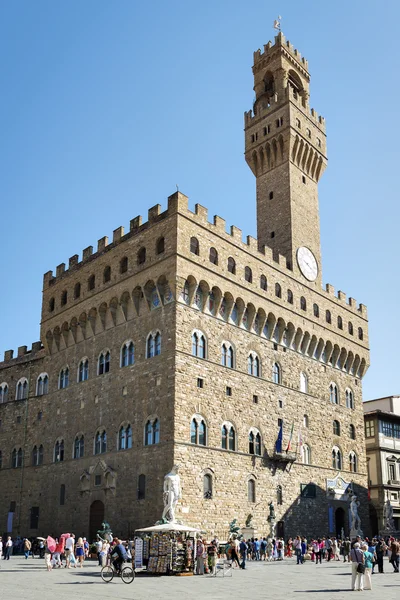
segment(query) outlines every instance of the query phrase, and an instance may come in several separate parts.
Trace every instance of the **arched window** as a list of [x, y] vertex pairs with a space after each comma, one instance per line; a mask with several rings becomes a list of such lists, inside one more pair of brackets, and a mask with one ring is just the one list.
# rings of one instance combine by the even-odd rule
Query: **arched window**
[[306, 374], [303, 372], [301, 372], [300, 375], [300, 391], [304, 393], [308, 393], [308, 380]]
[[283, 503], [283, 497], [282, 486], [280, 485], [278, 485], [276, 489], [276, 499], [277, 505], [282, 505]]
[[332, 450], [332, 468], [339, 470], [342, 469], [342, 455], [340, 450], [336, 445]]
[[303, 417], [303, 426], [306, 428], [310, 427], [309, 426], [309, 418], [307, 414], [304, 414]]
[[158, 255], [164, 253], [165, 249], [165, 239], [166, 238], [162, 237], [158, 239], [156, 246], [156, 254]]
[[75, 437], [74, 444], [74, 450], [73, 455], [74, 459], [76, 459], [83, 458], [84, 454], [84, 436], [82, 435], [78, 435]]
[[343, 328], [343, 321], [341, 316], [338, 316], [337, 319], [337, 324], [338, 328], [342, 330]]
[[236, 265], [235, 261], [231, 256], [230, 258], [229, 256], [227, 265], [228, 267], [228, 272], [233, 273], [231, 274], [236, 274]]
[[206, 342], [205, 337], [203, 333], [199, 331], [195, 331], [192, 335], [192, 355], [202, 359], [206, 358]]
[[287, 291], [287, 299], [288, 303], [293, 304], [293, 293], [289, 288]]
[[191, 237], [190, 240], [190, 252], [198, 256], [199, 254], [199, 242], [197, 238], [195, 237]]
[[107, 350], [101, 353], [98, 359], [98, 375], [101, 375], [109, 372], [110, 370], [110, 352]]
[[260, 456], [261, 456], [261, 437], [260, 433], [257, 429], [253, 428], [249, 433], [249, 454]]
[[280, 384], [281, 382], [281, 368], [280, 366], [276, 361], [273, 365], [272, 378], [273, 382], [277, 384]]
[[358, 338], [359, 340], [363, 340], [363, 330], [360, 326], [358, 329]]
[[356, 435], [355, 428], [353, 424], [350, 424], [349, 427], [349, 435], [350, 439], [354, 440], [356, 439]]
[[215, 264], [213, 265], [218, 265], [218, 254], [217, 250], [213, 247], [211, 247], [209, 253], [209, 259], [210, 263]]
[[313, 305], [313, 313], [316, 318], [319, 318], [319, 308], [317, 304], [315, 302]]
[[61, 306], [63, 306], [67, 304], [68, 297], [68, 293], [67, 290], [64, 290], [61, 295]]
[[267, 291], [267, 279], [265, 275], [261, 275], [260, 280], [260, 288], [265, 291]]
[[223, 425], [221, 430], [222, 434], [221, 446], [223, 449], [236, 450], [236, 437], [235, 430], [232, 424], [228, 423]]
[[228, 447], [228, 429], [226, 425], [224, 425], [222, 426], [221, 435], [221, 446], [223, 449], [227, 449]]
[[347, 388], [345, 392], [346, 400], [346, 407], [350, 409], [354, 409], [354, 396], [352, 391], [348, 388]]
[[147, 358], [151, 358], [160, 354], [161, 354], [161, 335], [160, 332], [158, 332], [150, 334], [147, 340]]
[[181, 299], [187, 304], [189, 304], [190, 300], [190, 287], [188, 281], [186, 281], [183, 287], [181, 295]]
[[303, 464], [309, 465], [310, 463], [311, 465], [311, 452], [309, 447], [307, 444], [303, 444], [301, 448], [301, 456]]
[[53, 296], [49, 301], [49, 312], [53, 312], [55, 308], [55, 300]]
[[145, 426], [145, 446], [151, 445], [158, 444], [160, 440], [160, 424], [157, 418], [153, 420], [148, 420]]
[[348, 331], [350, 335], [353, 335], [353, 326], [351, 322], [349, 322], [348, 325]]
[[118, 449], [120, 450], [124, 450], [132, 448], [132, 429], [130, 424], [125, 427], [123, 426], [120, 427], [118, 439]]
[[234, 353], [232, 345], [227, 342], [224, 342], [221, 347], [221, 364], [229, 368], [234, 368]]
[[332, 320], [331, 313], [329, 310], [326, 310], [326, 322], [329, 324], [331, 324]]
[[229, 430], [228, 437], [228, 442], [229, 450], [233, 450], [232, 451], [236, 449], [236, 435], [233, 426], [231, 426]]
[[45, 373], [41, 373], [43, 374], [40, 374], [37, 380], [36, 395], [39, 396], [46, 395], [48, 392], [48, 387], [49, 379], [47, 374]]
[[11, 458], [11, 464], [12, 468], [20, 468], [22, 467], [23, 459], [23, 453], [21, 448], [17, 449], [12, 450]]
[[88, 290], [91, 291], [95, 289], [95, 276], [93, 273], [88, 279]]
[[147, 248], [143, 247], [141, 248], [140, 248], [137, 254], [137, 264], [140, 265], [145, 263], [146, 259], [146, 249]]
[[103, 283], [106, 283], [110, 281], [111, 279], [111, 268], [110, 266], [106, 266], [103, 272]]
[[334, 420], [333, 423], [333, 435], [338, 436], [340, 436], [340, 424], [338, 420]]
[[251, 352], [248, 357], [248, 374], [258, 377], [260, 377], [260, 360], [258, 356], [255, 352]]
[[120, 361], [121, 367], [130, 366], [128, 365], [133, 365], [135, 361], [134, 350], [134, 345], [132, 340], [127, 340], [123, 345], [121, 349], [121, 356]]
[[255, 503], [256, 501], [256, 484], [254, 479], [249, 479], [248, 482], [248, 501], [252, 503]]
[[357, 471], [357, 458], [356, 454], [352, 451], [349, 455], [349, 470], [352, 472], [356, 473]]
[[203, 418], [199, 415], [195, 415], [192, 420], [191, 423], [190, 435], [191, 443], [193, 444], [205, 446], [206, 444], [206, 435], [207, 431], [206, 424]]
[[283, 297], [282, 296], [282, 293], [280, 284], [278, 283], [276, 283], [275, 286], [275, 296], [279, 298]]
[[306, 301], [305, 297], [302, 296], [300, 299], [300, 306], [301, 310], [306, 311], [307, 307]]
[[101, 430], [96, 433], [94, 441], [94, 454], [97, 455], [102, 454], [107, 452], [107, 437], [106, 432], [105, 430]]
[[330, 397], [330, 402], [333, 404], [339, 404], [339, 398], [338, 389], [335, 383], [332, 382], [329, 387]]
[[250, 283], [252, 283], [252, 271], [250, 267], [246, 266], [245, 269], [245, 280]]
[[88, 380], [89, 368], [89, 362], [87, 358], [85, 358], [80, 361], [78, 369], [78, 382], [80, 382]]
[[56, 463], [63, 462], [64, 458], [64, 440], [57, 440], [55, 444], [54, 451], [54, 462]]
[[43, 464], [43, 444], [38, 447], [35, 445], [32, 452], [32, 465], [35, 466], [39, 466]]
[[146, 481], [146, 477], [144, 474], [140, 474], [138, 478], [138, 489], [137, 496], [138, 500], [143, 500], [145, 499]]
[[23, 378], [18, 381], [16, 388], [16, 400], [18, 400], [27, 399], [28, 395], [28, 382], [26, 378]]
[[81, 285], [79, 282], [75, 284], [74, 289], [74, 299], [78, 299], [80, 297], [81, 293]]
[[205, 473], [203, 477], [203, 495], [204, 499], [212, 499], [213, 495], [213, 486], [212, 475], [208, 473]]
[[8, 387], [7, 383], [2, 383], [0, 386], [0, 404], [8, 401]]
[[120, 274], [123, 274], [127, 272], [128, 270], [128, 257], [124, 256], [125, 257], [122, 257], [120, 261], [119, 268]]

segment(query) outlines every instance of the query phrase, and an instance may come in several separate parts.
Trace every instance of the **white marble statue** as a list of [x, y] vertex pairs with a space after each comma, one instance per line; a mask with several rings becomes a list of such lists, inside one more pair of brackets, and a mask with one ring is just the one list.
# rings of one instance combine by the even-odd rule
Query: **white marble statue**
[[385, 530], [390, 531], [394, 531], [395, 529], [393, 517], [393, 508], [390, 502], [390, 498], [389, 500], [388, 498], [384, 506], [384, 514]]
[[361, 521], [358, 512], [358, 508], [360, 504], [358, 500], [356, 495], [352, 495], [350, 504], [351, 524], [351, 531], [353, 532], [362, 530], [361, 529]]
[[181, 497], [181, 492], [180, 477], [178, 473], [179, 469], [179, 465], [174, 465], [172, 469], [164, 478], [164, 493], [163, 491], [164, 509], [162, 519], [168, 522], [175, 522], [175, 512], [178, 501]]

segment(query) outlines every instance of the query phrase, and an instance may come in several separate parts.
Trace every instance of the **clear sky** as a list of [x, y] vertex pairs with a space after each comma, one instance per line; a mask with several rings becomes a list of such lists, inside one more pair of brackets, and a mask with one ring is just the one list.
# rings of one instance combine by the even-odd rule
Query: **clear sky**
[[311, 105], [327, 119], [329, 165], [320, 183], [320, 201], [323, 279], [369, 307], [371, 366], [364, 380], [364, 399], [400, 393], [397, 346], [392, 344], [400, 336], [399, 300], [399, 157], [400, 49], [399, 40], [400, 2], [396, 0], [331, 1], [201, 0], [150, 0], [143, 2], [131, 0], [3, 0], [0, 4], [0, 162], [1, 238], [0, 351], [27, 345], [39, 339], [42, 275], [89, 245], [96, 246], [97, 240], [122, 225], [129, 229], [129, 220], [159, 202], [165, 209], [167, 196], [178, 188], [189, 196], [191, 208], [198, 202], [243, 230], [243, 234], [255, 235], [255, 180], [244, 160], [243, 113], [253, 107], [252, 52], [274, 38], [273, 20], [281, 13], [283, 32], [308, 60], [311, 74]]

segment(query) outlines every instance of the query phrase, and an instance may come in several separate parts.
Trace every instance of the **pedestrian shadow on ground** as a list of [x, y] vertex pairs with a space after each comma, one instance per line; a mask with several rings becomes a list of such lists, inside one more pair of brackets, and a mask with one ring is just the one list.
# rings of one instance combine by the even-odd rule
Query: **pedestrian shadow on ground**
[[294, 590], [294, 593], [316, 593], [321, 592], [319, 593], [336, 592], [344, 592], [349, 591], [351, 590], [346, 590], [342, 588], [338, 589], [328, 589], [308, 590]]

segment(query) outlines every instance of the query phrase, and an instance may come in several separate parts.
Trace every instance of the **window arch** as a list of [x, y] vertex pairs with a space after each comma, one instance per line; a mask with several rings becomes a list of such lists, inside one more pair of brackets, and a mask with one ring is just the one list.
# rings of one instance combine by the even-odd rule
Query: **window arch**
[[138, 476], [138, 484], [137, 499], [140, 500], [144, 500], [145, 498], [146, 484], [146, 477], [143, 473]]
[[334, 446], [332, 450], [332, 468], [339, 470], [342, 469], [342, 455], [340, 449], [336, 446]]
[[352, 390], [351, 391], [348, 387], [345, 392], [346, 400], [346, 407], [350, 409], [354, 409], [354, 396]]
[[134, 345], [132, 340], [128, 340], [122, 345], [120, 353], [120, 366], [123, 367], [133, 365], [135, 361]]
[[127, 272], [128, 270], [128, 258], [129, 257], [125, 256], [121, 258], [119, 265], [119, 270], [120, 274], [123, 274]]
[[354, 331], [353, 330], [353, 325], [350, 321], [348, 324], [348, 333], [351, 335], [353, 335]]
[[277, 384], [280, 384], [281, 382], [281, 368], [279, 364], [280, 363], [275, 362], [273, 365], [272, 376], [273, 382]]
[[132, 428], [130, 424], [128, 424], [128, 425], [120, 427], [118, 437], [118, 449], [121, 450], [131, 449], [132, 447]]
[[224, 449], [228, 450], [228, 449], [233, 451], [236, 450], [236, 433], [234, 428], [231, 423], [227, 422], [222, 425], [221, 434], [221, 447]]
[[43, 464], [43, 445], [40, 445], [39, 447], [35, 445], [32, 452], [32, 465], [35, 466], [39, 466]]
[[160, 439], [160, 423], [158, 417], [153, 419], [148, 419], [145, 426], [145, 446], [154, 445], [159, 443]]
[[331, 382], [329, 388], [330, 398], [330, 402], [333, 404], [339, 404], [339, 396], [338, 389], [335, 383]]
[[190, 301], [190, 289], [189, 282], [186, 280], [181, 293], [181, 299], [184, 300], [182, 301], [188, 305]]
[[103, 272], [103, 283], [106, 283], [110, 281], [111, 279], [111, 268], [110, 266], [106, 266]]
[[232, 345], [228, 342], [223, 342], [221, 348], [221, 364], [229, 368], [234, 368], [234, 351]]
[[94, 440], [94, 454], [97, 455], [102, 454], [107, 452], [107, 435], [105, 429], [101, 429], [96, 432]]
[[190, 435], [190, 440], [192, 444], [206, 446], [207, 440], [207, 427], [204, 418], [200, 415], [194, 415], [191, 422]]
[[205, 336], [201, 331], [195, 330], [192, 335], [192, 355], [202, 359], [206, 359], [206, 340]]
[[304, 296], [301, 296], [300, 301], [300, 306], [301, 310], [306, 311], [307, 307], [307, 305], [306, 300]]
[[250, 283], [252, 283], [253, 279], [252, 273], [252, 269], [248, 266], [246, 266], [245, 269], [245, 280]]
[[358, 329], [358, 338], [359, 340], [363, 340], [363, 330], [360, 326]]
[[260, 377], [260, 360], [258, 356], [255, 352], [251, 352], [248, 356], [248, 374], [258, 377]]
[[276, 497], [277, 505], [282, 505], [283, 503], [283, 494], [282, 487], [281, 485], [277, 485], [276, 490]]
[[233, 257], [229, 257], [228, 260], [227, 266], [228, 270], [229, 273], [236, 274], [236, 263]]
[[91, 291], [95, 289], [95, 276], [93, 273], [88, 279], [88, 290]]
[[61, 306], [65, 306], [67, 303], [68, 298], [68, 294], [67, 290], [64, 290], [61, 294]]
[[311, 452], [310, 448], [307, 444], [303, 444], [301, 448], [301, 455], [302, 463], [308, 465], [312, 464], [311, 463]]
[[210, 263], [215, 264], [213, 265], [218, 265], [218, 254], [217, 250], [213, 247], [211, 247], [209, 253], [209, 259]]
[[203, 495], [204, 499], [212, 499], [213, 495], [213, 479], [211, 474], [206, 472], [203, 476]]
[[143, 247], [141, 248], [140, 248], [137, 254], [137, 264], [140, 265], [145, 263], [146, 259], [146, 249], [147, 248]]
[[254, 428], [252, 428], [249, 433], [249, 454], [260, 456], [261, 456], [262, 452], [261, 439], [261, 435], [258, 429]]
[[319, 311], [319, 307], [315, 302], [313, 305], [313, 313], [316, 318], [319, 318], [320, 314]]
[[329, 324], [331, 324], [332, 320], [331, 313], [329, 310], [326, 310], [326, 316], [325, 314], [326, 320], [326, 322]]
[[43, 373], [38, 376], [37, 380], [36, 389], [36, 396], [40, 396], [48, 394], [48, 389], [49, 379], [47, 373]]
[[283, 297], [282, 296], [281, 285], [278, 283], [276, 283], [275, 286], [275, 296], [279, 298]]
[[16, 388], [16, 400], [18, 400], [27, 399], [28, 395], [28, 382], [26, 378], [23, 378], [18, 381]]
[[248, 501], [252, 503], [256, 503], [256, 483], [254, 479], [249, 477], [248, 482]]
[[199, 256], [200, 250], [199, 242], [197, 238], [195, 237], [191, 237], [190, 240], [190, 252], [198, 256]]
[[84, 438], [83, 434], [78, 434], [75, 438], [74, 442], [73, 457], [75, 459], [83, 458], [84, 454]]
[[337, 324], [338, 328], [342, 330], [343, 328], [343, 321], [341, 316], [338, 316], [337, 319]]
[[161, 354], [161, 335], [159, 331], [157, 331], [157, 332], [149, 334], [148, 338], [147, 339], [147, 353], [146, 351], [147, 358], [151, 358]]
[[53, 296], [49, 301], [49, 306], [48, 304], [49, 310], [49, 312], [53, 312], [55, 308], [55, 299]]
[[89, 368], [89, 362], [87, 358], [83, 358], [80, 362], [78, 368], [78, 382], [82, 382], [88, 380]]
[[289, 288], [287, 291], [287, 299], [288, 303], [293, 304], [294, 300], [293, 299], [293, 293]]
[[81, 285], [79, 282], [75, 284], [74, 289], [74, 299], [78, 299], [80, 297], [81, 293]]
[[11, 464], [12, 468], [21, 468], [23, 463], [23, 453], [22, 448], [18, 449], [14, 448], [11, 454]]
[[340, 424], [338, 420], [334, 420], [333, 423], [333, 435], [338, 436], [340, 436]]
[[165, 239], [164, 237], [160, 237], [157, 241], [156, 246], [156, 254], [158, 255], [164, 253], [165, 249]]
[[265, 291], [267, 291], [268, 283], [267, 285], [267, 280], [266, 276], [262, 274], [260, 277], [260, 288]]
[[98, 360], [98, 375], [102, 375], [109, 372], [110, 370], [110, 353], [108, 350], [104, 350], [104, 351], [100, 353]]
[[303, 372], [301, 372], [300, 375], [300, 391], [304, 393], [308, 393], [308, 380], [307, 375]]
[[4, 382], [3, 382], [0, 386], [0, 404], [8, 401], [8, 389], [9, 391], [8, 384]]
[[356, 433], [355, 428], [353, 424], [350, 424], [349, 427], [349, 435], [350, 439], [355, 440], [356, 438]]
[[64, 458], [64, 441], [62, 438], [61, 440], [57, 440], [54, 447], [54, 462], [56, 463], [63, 462]]
[[355, 453], [356, 452], [351, 451], [349, 455], [349, 470], [352, 472], [356, 473], [357, 471], [357, 457]]

